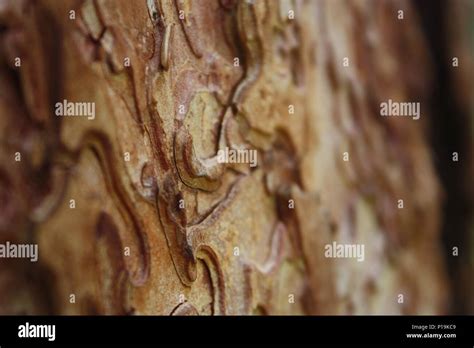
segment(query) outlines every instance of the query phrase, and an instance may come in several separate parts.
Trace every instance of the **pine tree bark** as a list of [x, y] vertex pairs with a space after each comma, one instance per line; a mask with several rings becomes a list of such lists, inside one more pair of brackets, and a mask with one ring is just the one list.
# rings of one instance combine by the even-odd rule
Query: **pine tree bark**
[[[409, 1], [155, 1], [40, 1], [1, 1], [0, 134], [0, 236], [3, 241], [39, 243], [39, 261], [33, 264], [23, 260], [0, 260], [0, 309], [1, 313], [218, 315], [237, 314], [445, 313], [448, 302], [444, 256], [440, 248], [440, 213], [442, 198], [426, 135], [431, 110], [423, 109], [420, 120], [380, 117], [379, 104], [391, 98], [425, 103], [433, 69], [414, 9]], [[365, 260], [325, 258], [325, 246], [334, 242], [365, 245]], [[65, 101], [95, 103], [95, 118], [56, 116], [57, 104]], [[257, 166], [218, 162], [217, 151], [227, 149], [257, 150]], [[403, 23], [397, 16], [399, 9], [404, 11]]]

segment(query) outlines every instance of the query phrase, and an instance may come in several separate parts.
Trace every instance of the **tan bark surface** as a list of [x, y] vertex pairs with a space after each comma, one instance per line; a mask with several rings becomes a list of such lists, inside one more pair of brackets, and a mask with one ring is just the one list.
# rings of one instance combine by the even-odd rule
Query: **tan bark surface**
[[[422, 107], [422, 119], [380, 117], [379, 104], [389, 99], [425, 102], [432, 68], [416, 13], [409, 1], [110, 1], [1, 1], [0, 134], [0, 240], [39, 243], [39, 262], [0, 260], [0, 313], [116, 314], [236, 314], [445, 313], [449, 294], [440, 242], [441, 190], [432, 162], [425, 131], [431, 110]], [[324, 246], [333, 242], [365, 244], [365, 260], [325, 258]], [[217, 150], [227, 148], [258, 150], [258, 166], [217, 163]], [[95, 103], [96, 118], [54, 116], [55, 104], [64, 100]], [[404, 22], [397, 19], [397, 10], [404, 9]], [[14, 66], [15, 57], [21, 57], [21, 67]], [[21, 153], [21, 162], [14, 161], [16, 151]], [[404, 200], [404, 209], [397, 208], [399, 198]], [[343, 66], [343, 58], [349, 57], [349, 67]], [[287, 18], [292, 9], [296, 18]], [[405, 303], [397, 302], [401, 293]]]

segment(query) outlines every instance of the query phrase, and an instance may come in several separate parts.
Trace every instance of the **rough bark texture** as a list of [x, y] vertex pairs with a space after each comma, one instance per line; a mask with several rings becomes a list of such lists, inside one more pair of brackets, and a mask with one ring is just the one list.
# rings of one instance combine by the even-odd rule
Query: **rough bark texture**
[[[39, 243], [39, 262], [33, 264], [23, 260], [0, 260], [0, 313], [112, 314], [241, 314], [446, 313], [449, 296], [440, 232], [442, 195], [425, 132], [432, 110], [426, 107], [433, 68], [416, 10], [408, 1], [107, 1], [40, 1], [0, 1], [1, 44], [0, 91], [0, 241]], [[390, 99], [422, 102], [422, 119], [380, 117], [379, 104]], [[258, 149], [258, 166], [217, 163], [217, 151], [225, 148]], [[324, 246], [333, 242], [365, 244], [365, 260], [325, 258]], [[55, 104], [64, 100], [95, 103], [96, 118], [54, 116]], [[397, 19], [397, 10], [404, 10], [404, 21]], [[404, 199], [404, 209], [398, 209], [398, 199]], [[14, 161], [16, 151], [21, 153], [21, 162]], [[15, 57], [21, 57], [21, 67], [15, 66]], [[349, 67], [343, 66], [343, 57], [349, 57]], [[287, 18], [292, 9], [296, 18]]]

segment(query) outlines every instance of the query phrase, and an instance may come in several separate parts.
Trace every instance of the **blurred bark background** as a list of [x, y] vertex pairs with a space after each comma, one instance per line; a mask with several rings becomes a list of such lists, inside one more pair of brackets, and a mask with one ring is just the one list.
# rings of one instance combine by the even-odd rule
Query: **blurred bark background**
[[[339, 0], [221, 1], [0, 0], [0, 243], [39, 243], [39, 261], [0, 259], [0, 314], [8, 314], [356, 314], [413, 314], [474, 313], [473, 293], [474, 247], [472, 211], [473, 57], [473, 2], [466, 0], [438, 1], [405, 1]], [[380, 103], [389, 99], [421, 103], [421, 120], [404, 117], [380, 117]], [[258, 166], [217, 163], [216, 151], [226, 148], [258, 150]], [[325, 258], [324, 246], [333, 242], [365, 245], [365, 260]], [[64, 101], [95, 103], [95, 118], [55, 116], [55, 103]], [[459, 57], [459, 67], [452, 66], [452, 57]], [[459, 152], [459, 162], [452, 161], [452, 152]], [[459, 256], [453, 256], [452, 247], [459, 247]]]

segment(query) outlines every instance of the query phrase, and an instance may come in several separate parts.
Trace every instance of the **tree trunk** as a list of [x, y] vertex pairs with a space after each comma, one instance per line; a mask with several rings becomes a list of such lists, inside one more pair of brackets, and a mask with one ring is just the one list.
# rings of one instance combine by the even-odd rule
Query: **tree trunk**
[[[182, 1], [91, 1], [1, 1], [0, 6], [1, 65], [0, 70], [0, 242], [38, 244], [38, 261], [0, 259], [0, 312], [6, 314], [28, 313], [45, 314], [356, 314], [446, 313], [449, 303], [445, 257], [440, 242], [442, 194], [427, 136], [431, 112], [428, 102], [433, 66], [414, 6], [408, 1]], [[381, 117], [380, 104], [389, 100], [421, 103], [421, 117]], [[353, 255], [338, 254], [338, 246], [352, 246]]]

